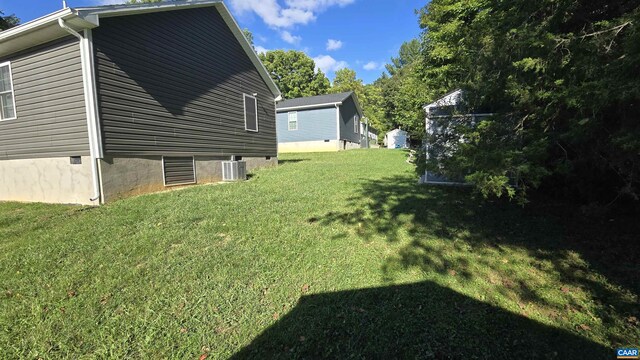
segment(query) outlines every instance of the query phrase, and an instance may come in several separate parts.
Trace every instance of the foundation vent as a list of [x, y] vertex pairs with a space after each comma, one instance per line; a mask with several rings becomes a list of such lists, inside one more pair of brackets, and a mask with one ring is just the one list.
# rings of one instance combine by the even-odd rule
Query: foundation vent
[[225, 161], [222, 163], [223, 169], [223, 181], [241, 181], [246, 180], [246, 161]]
[[196, 183], [195, 165], [195, 161], [194, 157], [163, 157], [163, 166], [164, 182], [165, 186], [170, 186], [192, 184]]

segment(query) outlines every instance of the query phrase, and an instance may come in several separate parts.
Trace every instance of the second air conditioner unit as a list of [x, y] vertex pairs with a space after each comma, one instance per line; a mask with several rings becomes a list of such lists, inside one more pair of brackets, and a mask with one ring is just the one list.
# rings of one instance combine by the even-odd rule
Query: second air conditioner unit
[[247, 176], [246, 167], [246, 161], [222, 161], [223, 171], [223, 181], [241, 181], [246, 180]]

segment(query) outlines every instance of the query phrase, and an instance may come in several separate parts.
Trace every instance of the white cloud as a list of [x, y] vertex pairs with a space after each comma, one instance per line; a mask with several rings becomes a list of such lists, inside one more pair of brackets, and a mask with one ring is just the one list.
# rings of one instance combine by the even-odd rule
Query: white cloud
[[268, 42], [269, 39], [265, 36], [260, 34], [254, 34], [254, 35], [259, 41], [264, 42]]
[[261, 46], [258, 45], [254, 47], [256, 52], [256, 53], [260, 54], [261, 53], [265, 53], [270, 50], [265, 48], [262, 46]]
[[384, 68], [384, 64], [382, 63], [378, 63], [374, 61], [370, 61], [363, 66], [364, 69], [368, 71], [377, 70], [381, 70]]
[[287, 31], [282, 31], [280, 35], [281, 35], [282, 40], [290, 44], [297, 44], [303, 39], [299, 36], [296, 36]]
[[229, 0], [233, 10], [239, 14], [254, 12], [269, 26], [277, 28], [289, 28], [298, 24], [304, 25], [316, 19], [317, 13], [321, 12], [332, 6], [346, 6], [356, 0], [284, 0], [286, 6], [282, 6], [277, 0]]
[[343, 42], [339, 40], [329, 39], [326, 46], [327, 51], [337, 50], [343, 47]]
[[297, 8], [282, 8], [276, 0], [230, 0], [231, 5], [235, 12], [242, 14], [250, 12], [256, 13], [268, 26], [279, 28], [288, 28], [298, 24], [306, 24], [316, 19], [312, 11], [307, 11]]
[[312, 59], [316, 62], [316, 67], [322, 70], [326, 75], [326, 73], [336, 71], [348, 67], [348, 63], [344, 61], [339, 61], [328, 55], [321, 55]]

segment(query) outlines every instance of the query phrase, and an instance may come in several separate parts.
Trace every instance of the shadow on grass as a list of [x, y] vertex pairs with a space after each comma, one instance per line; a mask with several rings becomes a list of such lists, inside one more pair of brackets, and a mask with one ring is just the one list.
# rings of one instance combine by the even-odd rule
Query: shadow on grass
[[[348, 212], [332, 212], [312, 218], [322, 226], [346, 225], [350, 233], [354, 233], [366, 242], [386, 242], [391, 250], [381, 269], [385, 281], [391, 283], [416, 270], [420, 271], [425, 279], [437, 279], [452, 284], [459, 290], [505, 308], [514, 308], [527, 317], [532, 316], [594, 338], [604, 339], [611, 344], [629, 344], [640, 340], [637, 321], [640, 316], [638, 304], [638, 267], [633, 265], [633, 255], [623, 261], [602, 265], [598, 253], [588, 250], [590, 240], [568, 241], [565, 224], [544, 214], [523, 209], [508, 203], [479, 201], [474, 198], [468, 189], [420, 186], [412, 175], [401, 175], [375, 180], [361, 180], [359, 189], [349, 201]], [[627, 251], [619, 254], [621, 258], [628, 254], [638, 254], [630, 242]], [[618, 277], [615, 268], [626, 268], [628, 277]]]
[[306, 161], [307, 161], [311, 160], [307, 158], [294, 158], [292, 159], [285, 159], [287, 160], [278, 159], [278, 164], [281, 165], [298, 163]]
[[431, 282], [423, 282], [414, 284], [318, 294], [302, 297], [294, 309], [258, 337], [249, 345], [233, 356], [232, 359], [248, 359], [301, 358], [305, 359], [326, 358], [421, 359], [504, 358], [518, 359], [541, 358], [559, 359], [610, 358], [613, 351], [586, 339], [563, 330], [550, 327], [465, 296]]

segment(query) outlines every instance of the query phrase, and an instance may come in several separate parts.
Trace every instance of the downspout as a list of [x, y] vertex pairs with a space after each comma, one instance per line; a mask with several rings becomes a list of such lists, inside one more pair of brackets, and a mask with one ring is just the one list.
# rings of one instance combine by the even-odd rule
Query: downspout
[[[278, 95], [274, 100], [274, 111], [276, 119], [276, 123], [278, 114], [277, 111], [277, 103], [283, 100], [283, 99], [282, 95]], [[280, 156], [280, 150], [279, 152], [280, 147], [278, 137], [277, 125], [276, 128], [276, 155], [278, 159]], [[278, 164], [277, 160], [276, 163], [277, 164]]]
[[341, 150], [340, 128], [340, 119], [339, 104], [335, 104], [336, 112], [336, 122], [337, 142], [337, 149], [338, 151]]
[[365, 117], [365, 140], [366, 148], [368, 149], [370, 148], [369, 133], [369, 119]]
[[93, 182], [93, 194], [89, 201], [94, 202], [100, 200], [101, 196], [98, 163], [98, 159], [101, 155], [100, 153], [98, 131], [96, 121], [94, 87], [91, 80], [93, 77], [92, 72], [91, 59], [86, 55], [89, 51], [89, 41], [87, 37], [82, 35], [67, 25], [62, 18], [58, 18], [58, 23], [60, 27], [72, 35], [79, 39], [84, 92], [85, 98], [85, 105], [87, 117], [87, 125], [90, 149], [91, 167]]

